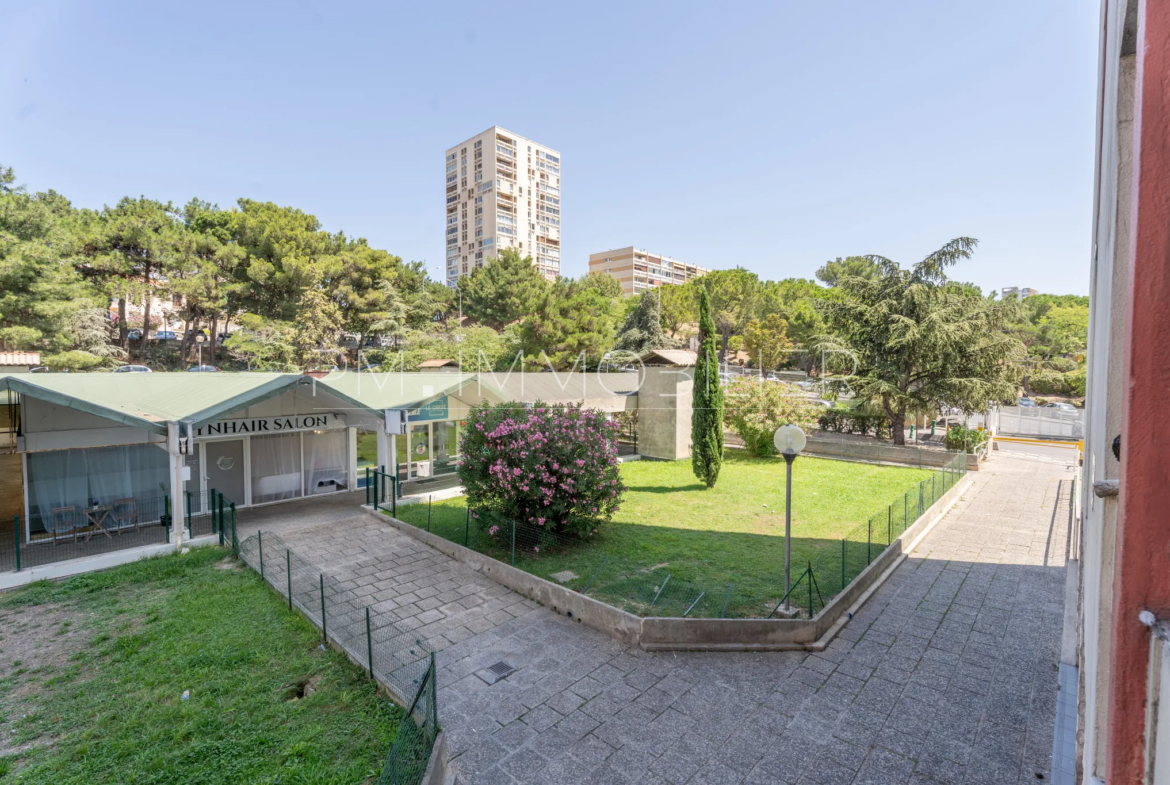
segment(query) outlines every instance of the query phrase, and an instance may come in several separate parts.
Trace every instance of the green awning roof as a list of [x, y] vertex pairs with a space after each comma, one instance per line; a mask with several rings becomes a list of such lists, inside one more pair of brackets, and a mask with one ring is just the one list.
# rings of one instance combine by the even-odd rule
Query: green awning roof
[[0, 376], [0, 389], [9, 389], [28, 396], [154, 432], [165, 433], [167, 421], [208, 420], [277, 395], [289, 388], [311, 380], [299, 374], [262, 373], [182, 373], [129, 373], [25, 374]]
[[448, 394], [471, 403], [503, 401], [500, 391], [481, 383], [478, 377], [443, 373], [391, 373], [385, 374], [346, 372], [320, 379], [292, 373], [156, 373], [0, 374], [0, 388], [153, 432], [166, 433], [166, 422], [189, 422], [199, 425], [280, 394], [296, 386], [314, 384], [348, 404], [380, 417], [385, 409], [413, 409]]
[[481, 376], [450, 373], [380, 373], [347, 371], [317, 379], [317, 384], [374, 410], [417, 408], [444, 395], [452, 395], [473, 404], [483, 401], [495, 403], [505, 399], [497, 389], [481, 382]]

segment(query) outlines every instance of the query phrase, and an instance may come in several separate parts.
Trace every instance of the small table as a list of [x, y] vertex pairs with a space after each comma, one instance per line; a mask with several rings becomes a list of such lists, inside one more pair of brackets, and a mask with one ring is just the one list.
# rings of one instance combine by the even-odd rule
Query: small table
[[102, 505], [102, 506], [86, 508], [86, 516], [93, 528], [86, 532], [85, 540], [87, 543], [95, 532], [94, 528], [102, 533], [107, 537], [112, 539], [111, 533], [101, 524], [109, 520], [113, 509], [111, 505]]

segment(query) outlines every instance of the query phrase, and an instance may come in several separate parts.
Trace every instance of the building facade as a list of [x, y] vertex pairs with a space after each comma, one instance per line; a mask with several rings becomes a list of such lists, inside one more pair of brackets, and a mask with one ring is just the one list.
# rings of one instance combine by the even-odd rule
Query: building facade
[[446, 192], [446, 278], [449, 286], [454, 286], [460, 277], [486, 264], [504, 249], [514, 248], [523, 256], [530, 256], [543, 275], [554, 281], [560, 273], [561, 224], [560, 179], [560, 152], [495, 126], [445, 151]]
[[1022, 300], [1030, 296], [1039, 294], [1039, 291], [1033, 288], [1025, 287], [1016, 287], [1003, 287], [1001, 290], [1001, 298], [1005, 299], [1009, 296], [1013, 295]]
[[589, 273], [605, 273], [617, 279], [622, 287], [623, 295], [628, 296], [662, 285], [683, 283], [706, 274], [709, 270], [630, 246], [591, 254], [589, 260]]
[[1073, 680], [1061, 693], [1075, 700], [1075, 768], [1064, 781], [1091, 784], [1170, 782], [1170, 543], [1165, 512], [1170, 502], [1170, 463], [1164, 446], [1170, 438], [1170, 367], [1165, 360], [1170, 331], [1164, 313], [1170, 290], [1167, 262], [1170, 253], [1170, 154], [1165, 133], [1170, 111], [1170, 7], [1147, 0], [1103, 0], [1101, 16], [1097, 138], [1085, 435], [1080, 501], [1082, 513], [1080, 557], [1069, 566], [1076, 571], [1079, 623], [1065, 627], [1076, 636]]

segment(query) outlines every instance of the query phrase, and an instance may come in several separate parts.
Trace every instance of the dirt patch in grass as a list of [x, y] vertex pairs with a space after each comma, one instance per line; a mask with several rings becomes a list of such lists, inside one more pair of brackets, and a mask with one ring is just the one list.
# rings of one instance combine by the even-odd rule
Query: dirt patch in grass
[[231, 785], [242, 782], [368, 782], [376, 778], [402, 712], [380, 696], [363, 671], [337, 653], [319, 648], [319, 633], [295, 614], [255, 574], [218, 549], [193, 549], [190, 553], [152, 559], [58, 583], [38, 583], [0, 596], [0, 783], [43, 783], [125, 782], [127, 772], [151, 772], [143, 781], [165, 781], [174, 785]]

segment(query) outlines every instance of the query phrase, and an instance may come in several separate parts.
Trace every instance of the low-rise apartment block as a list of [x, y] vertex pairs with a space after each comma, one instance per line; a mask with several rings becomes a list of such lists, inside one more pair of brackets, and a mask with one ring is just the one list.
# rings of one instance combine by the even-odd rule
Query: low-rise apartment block
[[523, 256], [531, 256], [535, 264], [547, 278], [554, 281], [560, 272], [560, 153], [552, 149], [493, 125], [482, 133], [446, 151], [446, 278], [449, 286], [454, 286], [459, 278], [484, 265], [506, 248], [515, 248]]
[[589, 261], [589, 273], [606, 273], [618, 280], [622, 287], [623, 295], [629, 296], [662, 285], [683, 283], [706, 274], [709, 270], [629, 246], [622, 248], [591, 254]]

